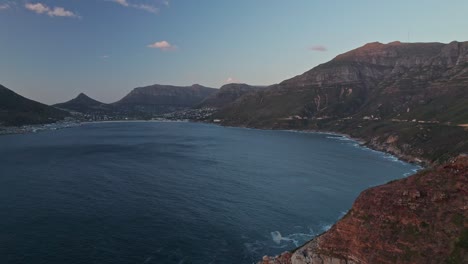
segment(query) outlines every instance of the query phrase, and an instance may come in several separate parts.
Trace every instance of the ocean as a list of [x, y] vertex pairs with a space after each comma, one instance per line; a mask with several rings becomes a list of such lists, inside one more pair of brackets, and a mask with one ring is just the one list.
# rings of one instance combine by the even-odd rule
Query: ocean
[[301, 245], [315, 236], [325, 231], [349, 210], [358, 194], [367, 188], [412, 174], [419, 167], [401, 161], [390, 155], [368, 149], [345, 137], [327, 134], [233, 128], [198, 123], [170, 122], [117, 122], [86, 124], [69, 129], [0, 137], [0, 263], [17, 264], [95, 264], [208, 263], [254, 263], [266, 255], [276, 255]]

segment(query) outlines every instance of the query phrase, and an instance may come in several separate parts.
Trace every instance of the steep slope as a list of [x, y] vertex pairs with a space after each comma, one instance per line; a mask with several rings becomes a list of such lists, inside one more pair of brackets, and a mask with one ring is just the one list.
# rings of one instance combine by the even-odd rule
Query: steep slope
[[65, 118], [69, 114], [64, 111], [55, 108], [23, 97], [5, 87], [0, 84], [0, 125], [11, 126], [17, 126], [35, 124], [52, 123]]
[[167, 113], [194, 107], [199, 104], [205, 99], [216, 92], [217, 89], [205, 87], [200, 85], [194, 85], [187, 87], [164, 85], [151, 85], [153, 86], [142, 87], [133, 89], [129, 94], [113, 105], [125, 112], [137, 112], [155, 114]]
[[259, 90], [265, 88], [261, 86], [253, 86], [245, 84], [234, 83], [230, 84], [227, 84], [221, 87], [218, 91], [207, 98], [197, 107], [202, 108], [220, 108], [225, 107], [231, 103], [232, 103], [241, 97], [245, 95]]
[[228, 124], [236, 124], [271, 127], [278, 126], [279, 120], [293, 116], [298, 116], [309, 119], [334, 118], [362, 118], [366, 116], [382, 119], [422, 119], [426, 121], [468, 123], [468, 96], [466, 96], [468, 84], [468, 42], [453, 42], [449, 44], [433, 43], [407, 43], [393, 42], [388, 44], [372, 43], [338, 56], [330, 62], [320, 65], [305, 73], [252, 95], [242, 97], [231, 106], [223, 110], [220, 114]]
[[106, 104], [93, 99], [89, 97], [83, 93], [80, 93], [77, 97], [69, 101], [63, 103], [55, 104], [54, 107], [78, 112], [83, 113], [87, 113], [104, 112], [109, 111], [110, 106]]
[[265, 257], [261, 263], [289, 264], [378, 263], [468, 263], [468, 156], [461, 156], [451, 161], [434, 169], [423, 171], [407, 178], [369, 189], [361, 193], [348, 213], [328, 231], [293, 252], [287, 252], [276, 258]]

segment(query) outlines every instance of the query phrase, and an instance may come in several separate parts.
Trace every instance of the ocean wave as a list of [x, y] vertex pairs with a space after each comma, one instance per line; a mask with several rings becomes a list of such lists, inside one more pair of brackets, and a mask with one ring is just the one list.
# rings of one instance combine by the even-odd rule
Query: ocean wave
[[321, 231], [324, 232], [328, 231], [332, 226], [332, 224], [323, 224], [321, 227]]
[[333, 135], [331, 136], [326, 136], [327, 139], [332, 139], [342, 141], [353, 142], [356, 141], [350, 138], [345, 136]]
[[284, 242], [288, 243], [292, 243], [297, 247], [316, 236], [316, 232], [311, 231], [310, 229], [310, 233], [295, 233], [284, 236], [278, 231], [274, 231], [270, 233], [272, 240], [275, 244], [280, 245]]

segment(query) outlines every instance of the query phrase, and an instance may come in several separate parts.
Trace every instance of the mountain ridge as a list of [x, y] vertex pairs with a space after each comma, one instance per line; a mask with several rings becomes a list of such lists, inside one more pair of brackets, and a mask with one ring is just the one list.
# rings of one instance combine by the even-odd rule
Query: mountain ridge
[[[414, 157], [410, 161], [424, 160], [428, 162], [441, 161], [468, 151], [467, 132], [460, 125], [468, 123], [468, 42], [434, 43], [409, 43], [393, 42], [389, 44], [371, 43], [337, 56], [333, 60], [319, 65], [304, 73], [257, 92], [243, 96], [217, 113], [212, 117], [223, 121], [224, 125], [274, 129], [298, 129], [328, 131], [343, 133], [363, 140], [369, 146], [401, 156], [407, 155]], [[444, 142], [453, 142], [458, 144], [444, 147]]]
[[38, 124], [51, 123], [62, 120], [69, 115], [66, 112], [44, 104], [35, 101], [24, 97], [16, 93], [2, 85], [0, 85], [0, 125], [11, 126], [17, 126]]
[[230, 84], [226, 84], [219, 88], [217, 92], [204, 99], [197, 107], [200, 108], [206, 107], [213, 108], [221, 108], [228, 105], [232, 103], [244, 95], [261, 89], [265, 88], [265, 86], [256, 86], [250, 85], [243, 83], [232, 83]]
[[120, 100], [112, 104], [112, 105], [121, 109], [127, 112], [141, 112], [151, 114], [158, 114], [167, 113], [194, 107], [200, 103], [206, 98], [217, 91], [217, 89], [203, 86], [196, 84], [189, 86], [179, 86], [154, 84], [149, 86], [135, 88]]

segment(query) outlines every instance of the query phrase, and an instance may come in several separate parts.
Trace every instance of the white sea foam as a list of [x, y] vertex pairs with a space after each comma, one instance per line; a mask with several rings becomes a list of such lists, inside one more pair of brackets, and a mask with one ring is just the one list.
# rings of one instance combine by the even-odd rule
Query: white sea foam
[[332, 136], [326, 136], [326, 138], [331, 139], [342, 141], [351, 142], [349, 141], [354, 141], [354, 140], [350, 138], [345, 136], [334, 135]]
[[282, 235], [279, 231], [275, 231], [271, 232], [271, 236], [273, 241], [278, 245], [279, 245], [283, 242], [288, 242], [293, 243], [296, 247], [299, 246], [306, 241], [312, 239], [316, 234], [311, 229], [311, 233], [295, 233], [285, 236]]
[[331, 224], [323, 224], [321, 227], [321, 231], [325, 232], [329, 230], [332, 226]]
[[271, 236], [273, 241], [277, 244], [281, 244], [282, 241], [290, 241], [294, 242], [294, 240], [287, 237], [283, 237], [279, 231], [273, 231], [272, 233], [271, 231]]

